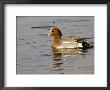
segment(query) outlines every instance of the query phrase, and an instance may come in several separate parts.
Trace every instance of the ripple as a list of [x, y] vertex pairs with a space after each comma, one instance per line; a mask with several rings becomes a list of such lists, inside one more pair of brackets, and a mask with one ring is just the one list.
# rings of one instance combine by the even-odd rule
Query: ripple
[[55, 21], [51, 22], [54, 23], [55, 23]]
[[26, 58], [22, 58], [25, 59], [33, 59], [29, 57], [24, 57]]
[[47, 45], [40, 45], [43, 46], [49, 46]]
[[38, 46], [32, 46], [30, 47], [36, 48], [40, 47]]
[[38, 36], [48, 36], [48, 34], [38, 34]]
[[[53, 71], [56, 71], [65, 70], [62, 68], [58, 69], [54, 69]], [[63, 74], [63, 73], [62, 72], [62, 74]]]
[[18, 45], [23, 45], [21, 44], [15, 44]]
[[32, 44], [30, 43], [24, 43], [27, 44]]
[[32, 42], [35, 43], [37, 42]]
[[74, 26], [92, 26], [93, 28], [93, 25], [71, 25]]
[[43, 25], [45, 26], [33, 26], [30, 28], [44, 28], [42, 29], [54, 27], [56, 26], [49, 26]]
[[39, 55], [42, 56], [52, 56], [49, 54], [41, 54], [43, 55]]
[[21, 40], [26, 40], [24, 39], [18, 39]]
[[63, 59], [60, 58], [51, 58], [55, 61], [59, 61]]
[[60, 63], [55, 63], [52, 65], [60, 65], [64, 63], [62, 63], [58, 62]]
[[76, 20], [73, 22], [79, 22], [90, 21], [89, 19], [87, 20], [82, 20], [84, 19], [80, 20]]

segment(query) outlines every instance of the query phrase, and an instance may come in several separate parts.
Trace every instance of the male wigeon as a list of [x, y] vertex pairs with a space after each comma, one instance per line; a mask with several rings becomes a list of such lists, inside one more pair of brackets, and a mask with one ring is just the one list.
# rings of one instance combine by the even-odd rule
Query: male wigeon
[[86, 38], [82, 38], [74, 36], [69, 36], [62, 38], [61, 39], [62, 35], [62, 34], [59, 28], [53, 27], [55, 28], [53, 28], [49, 31], [48, 35], [53, 36], [52, 47], [57, 49], [68, 48], [72, 48], [76, 49], [80, 48], [81, 49], [85, 49], [93, 47], [93, 45], [91, 45], [88, 43], [87, 42], [85, 39]]

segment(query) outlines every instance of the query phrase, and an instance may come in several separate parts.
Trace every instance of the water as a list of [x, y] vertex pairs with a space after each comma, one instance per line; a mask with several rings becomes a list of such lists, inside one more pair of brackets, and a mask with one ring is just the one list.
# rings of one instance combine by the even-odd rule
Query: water
[[76, 50], [72, 49], [64, 49], [64, 50], [59, 52], [52, 49], [51, 46], [51, 40], [52, 38], [48, 36], [48, 33], [50, 28], [55, 26], [61, 29], [63, 36], [67, 36], [72, 35], [89, 38], [88, 41], [89, 42], [93, 44], [94, 42], [94, 17], [90, 16], [86, 16], [74, 17], [76, 16], [70, 17], [64, 17], [60, 16], [56, 17], [41, 17], [17, 16], [17, 55], [16, 66], [17, 74], [94, 74], [94, 48], [89, 49], [81, 51]]

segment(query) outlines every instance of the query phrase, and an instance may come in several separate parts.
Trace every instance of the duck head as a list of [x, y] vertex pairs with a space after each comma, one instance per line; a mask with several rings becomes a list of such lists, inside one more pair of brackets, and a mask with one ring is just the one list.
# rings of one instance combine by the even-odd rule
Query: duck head
[[61, 29], [54, 27], [56, 28], [53, 28], [50, 30], [48, 34], [49, 36], [53, 36], [55, 38], [61, 38], [62, 34], [60, 30]]

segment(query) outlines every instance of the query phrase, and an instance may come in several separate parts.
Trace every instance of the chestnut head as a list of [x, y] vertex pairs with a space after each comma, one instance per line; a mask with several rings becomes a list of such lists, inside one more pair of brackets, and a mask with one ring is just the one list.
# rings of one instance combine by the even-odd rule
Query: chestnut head
[[49, 31], [48, 35], [53, 36], [55, 38], [63, 36], [62, 35], [62, 34], [59, 28], [53, 27], [55, 28], [53, 28]]

